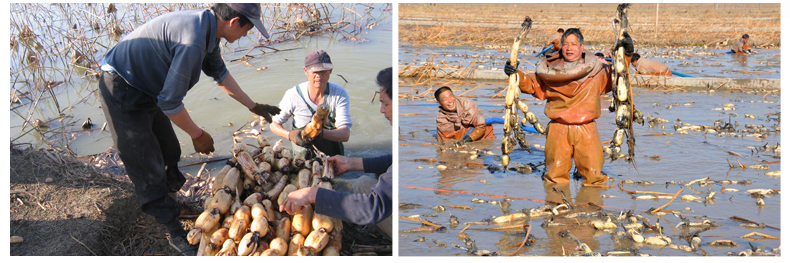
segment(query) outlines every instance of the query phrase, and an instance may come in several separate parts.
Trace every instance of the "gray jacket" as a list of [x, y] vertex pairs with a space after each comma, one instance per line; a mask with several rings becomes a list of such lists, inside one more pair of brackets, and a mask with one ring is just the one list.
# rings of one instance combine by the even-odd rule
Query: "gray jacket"
[[106, 64], [112, 67], [128, 84], [157, 99], [159, 108], [168, 116], [174, 115], [184, 109], [182, 101], [188, 90], [196, 84], [199, 79], [201, 70], [220, 84], [229, 73], [222, 58], [218, 44], [217, 31], [217, 19], [212, 10], [191, 10], [173, 12], [157, 17], [134, 30], [108, 52], [105, 57]]

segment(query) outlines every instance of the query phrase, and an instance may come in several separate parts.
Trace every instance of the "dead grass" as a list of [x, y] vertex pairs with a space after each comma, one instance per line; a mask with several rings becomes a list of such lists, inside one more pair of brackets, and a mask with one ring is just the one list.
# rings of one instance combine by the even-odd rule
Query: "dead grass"
[[[617, 4], [436, 4], [399, 4], [399, 40], [418, 46], [469, 46], [478, 47], [506, 45], [511, 43], [523, 17], [529, 15], [534, 21], [532, 29], [524, 42], [525, 45], [542, 45], [557, 28], [577, 27], [582, 29], [586, 44], [612, 44], [614, 36], [611, 23]], [[776, 4], [660, 4], [658, 11], [658, 21], [656, 21], [656, 4], [634, 4], [629, 11], [630, 31], [636, 45], [666, 47], [706, 46], [710, 48], [728, 48], [726, 41], [732, 41], [747, 32], [750, 36], [750, 47], [778, 48], [781, 42], [780, 5]]]

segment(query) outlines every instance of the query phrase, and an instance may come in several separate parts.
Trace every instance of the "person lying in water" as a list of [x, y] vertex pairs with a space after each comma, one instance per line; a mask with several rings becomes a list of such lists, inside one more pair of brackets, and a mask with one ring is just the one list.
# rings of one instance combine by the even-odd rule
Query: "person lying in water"
[[664, 64], [651, 59], [643, 58], [638, 54], [635, 53], [631, 59], [631, 63], [636, 69], [639, 74], [649, 75], [668, 76], [672, 76], [671, 70]]
[[734, 41], [732, 47], [731, 45], [731, 50], [735, 53], [751, 53], [751, 51], [748, 44], [749, 39], [749, 35], [745, 33], [742, 37]]
[[455, 97], [451, 89], [447, 86], [443, 86], [436, 91], [434, 95], [440, 106], [438, 111], [436, 120], [437, 126], [437, 140], [440, 142], [445, 142], [451, 139], [467, 142], [475, 141], [486, 138], [495, 138], [492, 125], [486, 123], [485, 118], [476, 105], [472, 100], [467, 98]]

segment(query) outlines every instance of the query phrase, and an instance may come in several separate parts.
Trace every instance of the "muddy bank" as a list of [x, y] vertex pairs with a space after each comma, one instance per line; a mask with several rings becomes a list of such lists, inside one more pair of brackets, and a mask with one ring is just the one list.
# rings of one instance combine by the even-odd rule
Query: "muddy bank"
[[144, 214], [140, 211], [133, 189], [133, 185], [122, 177], [98, 171], [74, 158], [45, 150], [19, 149], [12, 148], [10, 152], [10, 235], [24, 237], [24, 242], [10, 245], [10, 255], [136, 255], [175, 255], [175, 251], [168, 244], [165, 234], [165, 229], [157, 224], [152, 217]]
[[[133, 186], [112, 149], [96, 155], [78, 159], [52, 151], [15, 145], [10, 152], [10, 235], [22, 237], [23, 242], [10, 245], [10, 255], [65, 256], [89, 256], [93, 255], [114, 256], [177, 255], [177, 251], [168, 245], [166, 229], [157, 223], [153, 217], [143, 213], [139, 208]], [[343, 246], [339, 255], [350, 255], [363, 252], [373, 252], [379, 255], [392, 255], [391, 242], [373, 227], [363, 226], [343, 222]], [[194, 228], [194, 216], [185, 216], [180, 219], [186, 230]], [[179, 194], [182, 201], [186, 189], [191, 189], [187, 183]], [[189, 179], [194, 177], [187, 173], [188, 183]]]

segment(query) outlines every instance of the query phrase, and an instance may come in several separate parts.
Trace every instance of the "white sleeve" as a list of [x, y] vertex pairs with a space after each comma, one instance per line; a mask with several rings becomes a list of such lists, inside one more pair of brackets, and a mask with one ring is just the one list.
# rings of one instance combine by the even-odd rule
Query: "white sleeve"
[[279, 114], [272, 117], [272, 121], [281, 125], [287, 121], [293, 116], [294, 108], [292, 97], [295, 90], [292, 88], [286, 91], [283, 97], [278, 106], [281, 110]]
[[338, 91], [338, 96], [335, 108], [336, 112], [336, 118], [335, 125], [337, 128], [344, 127], [351, 129], [353, 123], [352, 122], [350, 114], [350, 98], [346, 90], [341, 88], [337, 89]]

